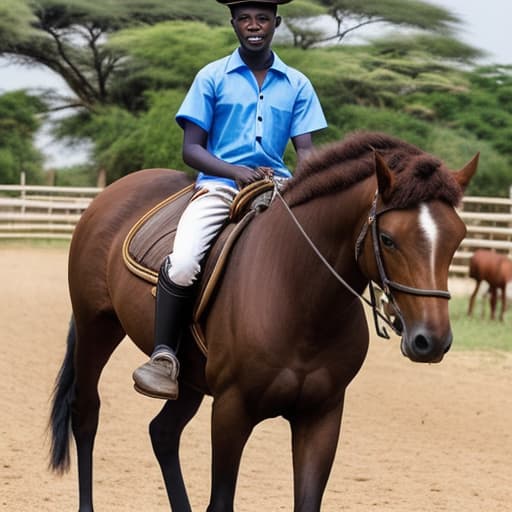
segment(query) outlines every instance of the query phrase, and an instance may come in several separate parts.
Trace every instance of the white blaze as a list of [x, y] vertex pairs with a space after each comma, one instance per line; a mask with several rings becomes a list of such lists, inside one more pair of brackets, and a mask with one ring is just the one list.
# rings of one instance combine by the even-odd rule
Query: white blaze
[[426, 204], [420, 204], [420, 213], [419, 218], [420, 228], [425, 234], [429, 245], [431, 270], [433, 276], [434, 275], [435, 265], [435, 256], [437, 251], [438, 237], [438, 228], [430, 211]]

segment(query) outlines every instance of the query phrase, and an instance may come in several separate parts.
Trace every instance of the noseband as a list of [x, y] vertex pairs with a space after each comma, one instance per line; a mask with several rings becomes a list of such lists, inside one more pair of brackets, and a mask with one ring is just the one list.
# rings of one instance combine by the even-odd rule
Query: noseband
[[319, 251], [302, 227], [276, 186], [275, 193], [308, 243], [323, 263], [338, 281], [342, 283], [349, 291], [371, 307], [377, 334], [381, 337], [389, 339], [390, 337], [386, 329], [378, 323], [378, 319], [383, 320], [397, 335], [401, 336], [404, 324], [403, 316], [393, 295], [392, 290], [417, 296], [434, 297], [446, 299], [451, 299], [449, 291], [416, 288], [405, 285], [389, 279], [386, 273], [382, 256], [378, 226], [378, 217], [394, 208], [387, 208], [377, 209], [378, 197], [378, 190], [375, 194], [367, 220], [364, 224], [356, 241], [355, 252], [356, 263], [361, 255], [363, 242], [370, 228], [371, 228], [373, 252], [378, 270], [383, 292], [393, 307], [401, 325], [397, 326], [379, 311], [377, 303], [373, 280], [369, 280], [370, 301], [351, 287], [338, 273]]

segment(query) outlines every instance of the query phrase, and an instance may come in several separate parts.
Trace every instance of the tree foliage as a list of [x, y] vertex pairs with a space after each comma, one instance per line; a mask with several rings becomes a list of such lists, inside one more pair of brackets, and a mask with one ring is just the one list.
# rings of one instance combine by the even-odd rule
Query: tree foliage
[[[387, 131], [427, 148], [433, 133], [443, 130], [455, 130], [455, 140], [466, 140], [473, 129], [470, 124], [464, 125], [461, 117], [457, 125], [449, 115], [472, 111], [463, 108], [469, 97], [476, 101], [475, 85], [490, 87], [492, 83], [482, 77], [478, 81], [474, 74], [454, 65], [456, 53], [447, 50], [442, 39], [435, 52], [428, 51], [425, 35], [409, 39], [410, 43], [394, 46], [381, 41], [365, 45], [316, 48], [307, 52], [288, 46], [277, 46], [276, 51], [288, 64], [306, 72], [311, 79], [321, 99], [330, 127], [315, 139], [319, 143], [343, 137], [350, 130], [364, 128]], [[98, 150], [95, 154], [98, 164], [108, 170], [109, 181], [137, 168], [159, 166], [183, 167], [181, 160], [181, 132], [174, 122], [174, 115], [197, 70], [204, 64], [231, 52], [237, 41], [230, 29], [212, 27], [200, 22], [169, 22], [150, 27], [133, 28], [117, 33], [108, 43], [118, 51], [130, 52], [130, 65], [124, 78], [124, 86], [132, 81], [144, 80], [149, 88], [159, 92], [144, 95], [149, 110], [133, 114], [117, 109], [103, 110], [100, 116], [94, 115], [90, 126], [82, 116], [77, 135], [84, 136], [84, 127], [93, 126], [85, 135], [92, 137]], [[495, 169], [497, 179], [479, 180], [486, 191], [502, 189], [505, 177], [503, 159], [497, 156], [498, 148], [491, 142], [484, 147], [494, 155], [482, 155], [482, 162], [490, 164], [491, 174]], [[472, 156], [458, 143], [457, 158], [453, 159], [454, 167]], [[293, 166], [293, 151], [287, 151], [287, 163]], [[482, 140], [492, 136], [487, 133], [479, 135]], [[158, 125], [166, 136], [159, 137]], [[506, 90], [499, 98], [508, 98]], [[203, 44], [204, 40], [210, 41], [208, 47]], [[165, 122], [157, 117], [164, 114]], [[64, 132], [72, 132], [69, 125]]]
[[0, 94], [0, 182], [8, 184], [19, 183], [21, 172], [26, 172], [27, 180], [33, 183], [41, 181], [42, 177], [42, 154], [34, 147], [33, 138], [35, 133], [39, 126], [37, 114], [43, 109], [43, 104], [36, 98], [32, 97], [21, 91]]
[[113, 96], [109, 88], [116, 76], [122, 77], [124, 70], [124, 54], [106, 46], [107, 38], [113, 33], [127, 27], [150, 25], [166, 20], [186, 19], [190, 20], [199, 19], [213, 24], [225, 21], [224, 8], [216, 3], [204, 1], [191, 2], [184, 0], [153, 0], [147, 1], [135, 0], [0, 0], [0, 55], [14, 58], [30, 64], [44, 65], [62, 77], [75, 97], [64, 102], [66, 106], [78, 106], [91, 109], [98, 105], [119, 103], [126, 95]]
[[[510, 166], [512, 158], [512, 83], [510, 67], [474, 68], [467, 66], [483, 52], [459, 41], [454, 32], [460, 21], [446, 10], [420, 0], [296, 0], [279, 8], [286, 22], [278, 31], [275, 48], [284, 61], [307, 74], [317, 90], [329, 122], [329, 128], [314, 137], [317, 143], [338, 139], [354, 129], [372, 129], [390, 132], [447, 159], [454, 168], [459, 167], [478, 150], [482, 151], [481, 170], [471, 186], [471, 193], [504, 193], [512, 181]], [[74, 95], [64, 104], [80, 106], [75, 115], [62, 120], [57, 133], [71, 141], [86, 138], [93, 142], [92, 167], [106, 170], [109, 182], [137, 169], [152, 167], [184, 168], [181, 158], [181, 132], [174, 120], [174, 115], [198, 69], [208, 62], [229, 54], [238, 43], [228, 23], [229, 11], [212, 0], [150, 0], [0, 0], [0, 53], [27, 63], [47, 66], [65, 79]], [[379, 38], [360, 45], [332, 44], [345, 41], [347, 34], [372, 23], [416, 29], [402, 33], [384, 31]], [[335, 34], [325, 33], [325, 16], [335, 19]], [[294, 152], [289, 148], [285, 156], [288, 166], [294, 166]], [[78, 168], [75, 174], [83, 180], [89, 172]], [[0, 161], [7, 158], [0, 145]]]
[[332, 42], [341, 42], [349, 34], [366, 26], [377, 23], [416, 29], [429, 32], [448, 35], [453, 33], [454, 27], [460, 24], [460, 19], [448, 10], [425, 1], [417, 0], [366, 0], [362, 2], [358, 0], [318, 0], [318, 4], [335, 22], [335, 28], [334, 33], [328, 34], [325, 29], [312, 30], [311, 25], [308, 21], [314, 15], [318, 15], [319, 11], [315, 12], [310, 10], [284, 7], [283, 11], [286, 15], [286, 22], [293, 35], [294, 44], [303, 48], [308, 48], [321, 43]]
[[432, 119], [444, 124], [453, 129], [473, 134], [477, 139], [488, 141], [493, 148], [508, 158], [509, 165], [512, 165], [512, 66], [480, 67], [465, 74], [469, 86], [457, 94], [450, 95], [440, 94], [417, 94], [412, 99], [430, 111]]
[[110, 38], [108, 46], [114, 51], [129, 54], [129, 59], [125, 66], [125, 72], [121, 80], [114, 84], [115, 89], [129, 91], [131, 83], [144, 82], [147, 88], [151, 90], [172, 88], [187, 89], [199, 69], [208, 62], [222, 57], [232, 52], [236, 45], [236, 38], [231, 28], [216, 28], [200, 22], [185, 22], [179, 21], [161, 23], [152, 27], [142, 27], [129, 29], [119, 32]]

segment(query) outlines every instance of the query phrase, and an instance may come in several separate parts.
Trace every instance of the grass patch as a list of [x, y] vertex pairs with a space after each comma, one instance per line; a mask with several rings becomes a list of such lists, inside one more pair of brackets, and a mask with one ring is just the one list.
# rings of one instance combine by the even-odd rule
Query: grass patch
[[[482, 318], [482, 299], [478, 298], [475, 304], [472, 318], [467, 316], [467, 311], [469, 298], [461, 297], [453, 297], [450, 301], [450, 315], [454, 339], [453, 349], [458, 350], [489, 350], [512, 351], [512, 311], [505, 312], [504, 321], [500, 322], [499, 320], [491, 321], [489, 317], [489, 308], [488, 299], [485, 297], [485, 316]], [[501, 302], [497, 305], [501, 308]]]

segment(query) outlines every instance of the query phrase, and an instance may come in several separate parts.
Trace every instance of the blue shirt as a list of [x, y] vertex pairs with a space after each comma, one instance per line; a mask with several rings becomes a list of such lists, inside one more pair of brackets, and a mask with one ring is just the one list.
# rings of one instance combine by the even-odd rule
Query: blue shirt
[[[286, 65], [274, 53], [274, 61], [267, 73], [261, 91], [254, 75], [241, 58], [237, 48], [232, 54], [207, 65], [198, 72], [176, 116], [177, 123], [183, 128], [185, 119], [195, 123], [208, 133], [207, 150], [220, 159], [233, 164], [252, 167], [265, 166], [273, 168], [276, 176], [289, 177], [291, 173], [284, 164], [283, 157], [287, 143], [293, 137], [325, 128], [327, 124], [319, 100], [309, 79], [299, 71]], [[210, 180], [216, 180], [236, 187], [234, 181], [200, 172], [197, 181], [198, 186]]]

